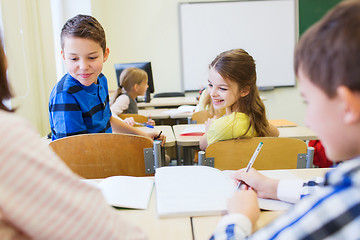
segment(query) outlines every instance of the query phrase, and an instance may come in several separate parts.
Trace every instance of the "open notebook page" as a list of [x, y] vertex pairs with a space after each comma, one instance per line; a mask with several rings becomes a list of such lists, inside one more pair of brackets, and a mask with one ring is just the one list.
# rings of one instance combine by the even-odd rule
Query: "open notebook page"
[[[237, 184], [234, 180], [230, 178], [230, 174], [235, 171], [221, 171], [215, 168], [200, 166], [179, 166], [177, 167], [165, 167], [157, 169], [155, 177], [156, 192], [157, 210], [159, 217], [193, 216], [217, 215], [226, 211], [227, 200], [233, 193], [236, 189]], [[275, 200], [259, 199], [260, 208], [268, 210], [282, 210], [288, 208], [291, 204]], [[267, 176], [279, 179], [298, 179], [298, 177], [286, 170], [275, 170], [273, 171], [265, 171]]]
[[126, 208], [143, 209], [147, 209], [150, 199], [154, 183], [153, 179], [149, 178], [142, 177], [120, 176], [114, 176], [106, 178], [97, 184], [92, 180], [81, 180], [96, 186], [100, 188], [108, 204], [113, 206]]

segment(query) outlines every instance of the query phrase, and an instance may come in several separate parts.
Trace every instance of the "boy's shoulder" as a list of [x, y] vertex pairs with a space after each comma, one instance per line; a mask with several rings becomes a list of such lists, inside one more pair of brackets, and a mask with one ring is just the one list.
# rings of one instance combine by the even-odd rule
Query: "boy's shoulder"
[[82, 90], [81, 84], [68, 73], [62, 77], [60, 81], [57, 82], [52, 91], [52, 95], [60, 94], [62, 93], [66, 93], [73, 94]]

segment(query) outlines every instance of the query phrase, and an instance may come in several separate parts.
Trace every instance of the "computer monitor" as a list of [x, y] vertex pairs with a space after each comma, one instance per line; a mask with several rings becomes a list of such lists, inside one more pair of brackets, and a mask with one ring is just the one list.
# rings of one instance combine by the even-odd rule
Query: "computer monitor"
[[154, 86], [152, 73], [151, 62], [137, 62], [133, 63], [125, 63], [115, 64], [115, 69], [116, 73], [117, 81], [118, 86], [120, 86], [120, 75], [123, 70], [131, 67], [143, 69], [147, 74], [148, 76], [148, 88], [146, 91], [145, 98], [145, 102], [150, 102], [150, 93], [154, 93]]

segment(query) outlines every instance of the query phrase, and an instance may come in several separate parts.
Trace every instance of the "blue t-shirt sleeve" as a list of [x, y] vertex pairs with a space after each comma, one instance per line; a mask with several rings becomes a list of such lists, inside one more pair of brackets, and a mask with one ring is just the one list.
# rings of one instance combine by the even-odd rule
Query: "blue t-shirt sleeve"
[[73, 95], [63, 92], [56, 95], [56, 96], [49, 105], [50, 123], [53, 136], [53, 140], [64, 137], [79, 134], [86, 133], [86, 127], [84, 121], [82, 112], [80, 107]]

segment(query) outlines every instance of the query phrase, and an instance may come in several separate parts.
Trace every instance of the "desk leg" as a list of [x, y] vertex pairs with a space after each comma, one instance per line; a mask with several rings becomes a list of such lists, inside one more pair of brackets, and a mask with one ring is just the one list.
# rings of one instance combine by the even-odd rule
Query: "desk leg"
[[185, 146], [183, 147], [184, 159], [184, 165], [193, 165], [192, 152], [192, 147], [190, 146]]

